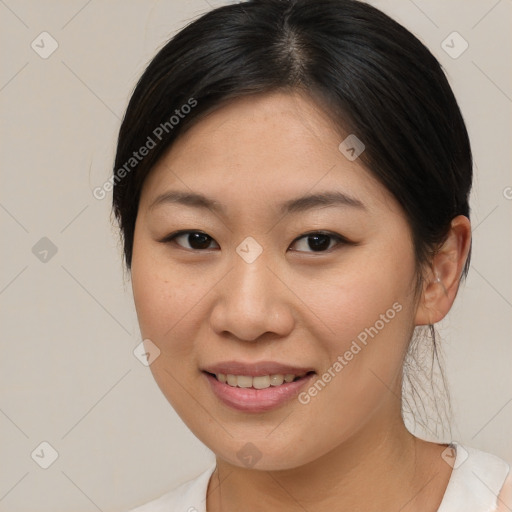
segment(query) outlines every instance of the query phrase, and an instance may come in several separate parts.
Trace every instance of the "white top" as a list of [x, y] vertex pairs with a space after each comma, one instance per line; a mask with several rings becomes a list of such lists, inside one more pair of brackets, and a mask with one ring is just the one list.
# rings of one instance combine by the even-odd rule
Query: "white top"
[[[501, 459], [491, 454], [456, 443], [450, 444], [455, 450], [455, 460], [450, 456], [454, 453], [448, 449], [443, 452], [443, 457], [453, 468], [451, 476], [441, 504], [437, 512], [492, 512], [498, 510], [510, 510], [510, 503], [502, 509], [498, 508], [499, 501], [497, 497], [501, 491], [500, 502], [504, 494], [512, 490], [512, 476], [509, 465]], [[185, 483], [157, 499], [129, 511], [130, 512], [206, 512], [206, 494], [210, 478], [216, 468], [215, 464], [196, 478]]]

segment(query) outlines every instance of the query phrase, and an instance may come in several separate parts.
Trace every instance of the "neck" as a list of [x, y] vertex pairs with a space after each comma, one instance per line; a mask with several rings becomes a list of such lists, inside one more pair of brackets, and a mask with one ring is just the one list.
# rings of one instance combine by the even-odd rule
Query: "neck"
[[400, 415], [392, 419], [380, 417], [373, 420], [355, 435], [318, 459], [296, 468], [273, 471], [263, 471], [235, 466], [217, 457], [217, 467], [210, 481], [207, 500], [207, 512], [230, 512], [240, 510], [247, 512], [266, 510], [314, 510], [318, 512], [337, 510], [363, 511], [368, 512], [437, 510], [452, 470], [440, 457], [443, 446], [421, 440], [413, 436], [406, 428]]

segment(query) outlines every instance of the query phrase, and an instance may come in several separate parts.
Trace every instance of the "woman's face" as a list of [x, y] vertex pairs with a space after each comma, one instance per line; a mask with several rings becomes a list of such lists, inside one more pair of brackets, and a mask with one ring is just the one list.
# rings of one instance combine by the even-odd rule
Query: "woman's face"
[[[310, 100], [298, 94], [275, 93], [238, 99], [203, 119], [178, 140], [146, 179], [141, 196], [135, 231], [131, 281], [141, 332], [150, 353], [159, 354], [149, 367], [163, 393], [193, 433], [220, 457], [235, 465], [271, 469], [293, 468], [313, 461], [346, 443], [384, 430], [400, 419], [400, 385], [402, 361], [415, 323], [415, 262], [410, 230], [402, 211], [393, 196], [368, 173], [350, 151], [338, 149], [343, 140], [329, 119]], [[191, 232], [170, 239], [176, 231]]]

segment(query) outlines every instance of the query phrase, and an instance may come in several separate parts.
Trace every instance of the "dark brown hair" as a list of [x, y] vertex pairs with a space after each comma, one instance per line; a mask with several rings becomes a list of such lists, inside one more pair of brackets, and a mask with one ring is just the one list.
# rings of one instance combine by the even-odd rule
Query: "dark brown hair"
[[[452, 219], [459, 214], [469, 217], [469, 196], [472, 179], [472, 158], [467, 131], [454, 95], [437, 60], [414, 35], [382, 12], [362, 2], [351, 0], [254, 0], [249, 2], [225, 6], [209, 12], [187, 26], [173, 37], [150, 62], [134, 90], [120, 129], [114, 168], [113, 210], [121, 228], [126, 266], [130, 269], [135, 225], [141, 188], [148, 173], [177, 137], [208, 112], [230, 99], [262, 92], [299, 89], [306, 92], [324, 108], [343, 132], [354, 134], [366, 145], [361, 160], [369, 170], [395, 197], [403, 208], [411, 226], [418, 263], [424, 263], [446, 236]], [[134, 154], [144, 147], [150, 148], [145, 156], [134, 161]], [[469, 255], [463, 273], [469, 268]]]

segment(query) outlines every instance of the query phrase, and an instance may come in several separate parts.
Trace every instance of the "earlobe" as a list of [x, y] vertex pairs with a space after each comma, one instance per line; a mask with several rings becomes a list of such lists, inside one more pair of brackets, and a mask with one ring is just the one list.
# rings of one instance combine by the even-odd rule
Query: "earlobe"
[[431, 267], [426, 276], [416, 314], [415, 325], [427, 325], [436, 323], [443, 319], [452, 307], [457, 293], [462, 273], [469, 251], [471, 243], [471, 227], [469, 219], [465, 216], [459, 215], [452, 220], [450, 229], [445, 241], [432, 258]]

